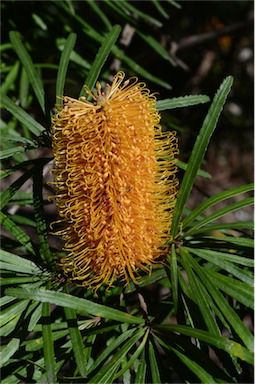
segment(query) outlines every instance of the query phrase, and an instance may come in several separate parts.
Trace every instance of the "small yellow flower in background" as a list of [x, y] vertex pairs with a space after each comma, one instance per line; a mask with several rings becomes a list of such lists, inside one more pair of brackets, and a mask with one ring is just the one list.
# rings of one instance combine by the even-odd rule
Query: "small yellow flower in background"
[[139, 83], [135, 77], [124, 82], [124, 72], [119, 72], [114, 78], [111, 86], [107, 84], [103, 93], [98, 82], [95, 95], [86, 89], [87, 94], [93, 98], [91, 103], [83, 96], [79, 100], [68, 97], [63, 98], [63, 104], [53, 118], [52, 131], [56, 195], [55, 196], [62, 227], [56, 234], [62, 236], [67, 256], [62, 258], [60, 262], [66, 275], [75, 283], [98, 289], [104, 282], [110, 287], [117, 278], [128, 283], [131, 278], [136, 283], [139, 268], [149, 273], [153, 265], [160, 256], [164, 256], [168, 251], [167, 243], [170, 239], [171, 220], [178, 187], [175, 162], [178, 151], [177, 139], [174, 132], [162, 132], [159, 113], [156, 109], [156, 98], [146, 87], [144, 83]]

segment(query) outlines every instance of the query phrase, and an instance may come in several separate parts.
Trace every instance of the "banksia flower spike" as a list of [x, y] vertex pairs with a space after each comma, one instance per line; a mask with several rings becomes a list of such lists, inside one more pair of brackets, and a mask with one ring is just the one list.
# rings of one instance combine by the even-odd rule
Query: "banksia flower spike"
[[67, 256], [62, 258], [60, 262], [66, 275], [75, 283], [98, 289], [104, 282], [110, 287], [118, 277], [127, 283], [131, 278], [136, 284], [139, 269], [149, 272], [156, 261], [168, 252], [167, 242], [171, 239], [169, 234], [178, 185], [176, 177], [176, 156], [178, 152], [177, 140], [174, 132], [162, 132], [159, 114], [155, 107], [156, 99], [144, 85], [134, 78], [124, 81], [124, 72], [118, 72], [111, 85], [107, 84], [104, 93], [97, 82], [97, 91], [93, 94], [86, 88], [87, 93], [92, 99], [91, 103], [83, 96], [79, 100], [68, 97], [63, 97], [63, 103], [53, 117], [52, 132], [54, 160], [54, 172], [56, 192], [55, 196], [62, 228], [55, 233], [62, 236]]

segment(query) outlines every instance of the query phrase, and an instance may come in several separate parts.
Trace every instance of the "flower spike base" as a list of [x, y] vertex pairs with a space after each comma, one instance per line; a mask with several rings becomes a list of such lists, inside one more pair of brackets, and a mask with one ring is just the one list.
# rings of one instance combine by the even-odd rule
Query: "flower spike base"
[[167, 253], [171, 220], [179, 182], [176, 177], [176, 157], [178, 153], [177, 139], [174, 132], [162, 132], [159, 114], [155, 107], [156, 99], [146, 87], [144, 83], [139, 83], [135, 77], [124, 81], [124, 72], [119, 72], [114, 78], [111, 86], [107, 84], [104, 93], [98, 83], [95, 95], [86, 89], [87, 94], [93, 99], [91, 103], [83, 96], [79, 100], [68, 97], [63, 98], [64, 103], [53, 117], [52, 128], [56, 198], [61, 227], [55, 234], [62, 236], [67, 256], [62, 258], [60, 262], [66, 275], [77, 284], [98, 289], [104, 282], [110, 287], [118, 278], [128, 283], [131, 278], [136, 284], [139, 269], [149, 272], [154, 263]]

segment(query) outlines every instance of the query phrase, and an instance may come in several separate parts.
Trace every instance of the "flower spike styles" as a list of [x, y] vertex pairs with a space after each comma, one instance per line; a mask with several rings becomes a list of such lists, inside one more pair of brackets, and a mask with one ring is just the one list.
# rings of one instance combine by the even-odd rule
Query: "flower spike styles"
[[86, 88], [87, 93], [92, 99], [92, 103], [82, 96], [79, 100], [68, 97], [63, 97], [64, 102], [53, 117], [52, 130], [56, 200], [61, 226], [55, 233], [62, 237], [67, 255], [60, 260], [64, 272], [74, 283], [97, 289], [104, 283], [111, 287], [117, 278], [127, 283], [132, 279], [136, 284], [139, 269], [150, 272], [153, 265], [169, 251], [167, 243], [170, 239], [171, 220], [178, 188], [178, 181], [176, 177], [176, 160], [178, 148], [175, 132], [163, 132], [159, 124], [160, 116], [155, 106], [156, 98], [146, 87], [135, 78], [124, 81], [124, 73], [120, 72], [115, 75], [111, 86], [107, 84], [104, 92], [98, 82], [96, 86], [97, 90], [94, 94]]

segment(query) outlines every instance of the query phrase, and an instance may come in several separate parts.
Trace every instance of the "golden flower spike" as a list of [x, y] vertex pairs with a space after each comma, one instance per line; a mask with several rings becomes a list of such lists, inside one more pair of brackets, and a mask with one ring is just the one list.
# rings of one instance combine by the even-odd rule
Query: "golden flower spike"
[[64, 239], [64, 249], [68, 253], [60, 262], [66, 275], [77, 284], [97, 289], [104, 283], [111, 287], [117, 278], [123, 279], [127, 284], [131, 278], [137, 284], [138, 268], [150, 273], [152, 267], [160, 256], [164, 256], [168, 251], [167, 243], [170, 239], [171, 220], [178, 187], [175, 164], [178, 148], [175, 132], [162, 132], [159, 114], [155, 107], [156, 99], [145, 86], [135, 78], [124, 81], [124, 73], [119, 71], [114, 78], [111, 86], [107, 84], [104, 93], [97, 82], [97, 92], [93, 94], [86, 87], [86, 91], [94, 101], [92, 103], [82, 96], [79, 100], [68, 97], [63, 98], [64, 103], [53, 117], [52, 131], [56, 195], [55, 196], [62, 229], [55, 232]]

